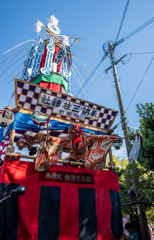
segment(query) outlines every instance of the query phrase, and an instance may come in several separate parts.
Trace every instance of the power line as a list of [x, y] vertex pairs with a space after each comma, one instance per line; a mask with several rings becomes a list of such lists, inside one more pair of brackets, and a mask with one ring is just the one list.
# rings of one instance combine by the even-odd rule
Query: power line
[[154, 52], [144, 52], [140, 53], [128, 53], [133, 55], [134, 54], [154, 54]]
[[123, 24], [124, 20], [127, 10], [130, 0], [127, 0], [127, 1], [124, 12], [122, 18], [119, 29], [117, 35], [115, 42], [117, 42], [121, 29]]
[[[87, 50], [74, 45], [71, 46], [74, 47], [86, 52], [96, 57], [96, 58], [101, 59], [101, 57], [95, 56], [97, 55]], [[101, 56], [101, 55], [100, 54], [100, 56]]]
[[133, 31], [129, 34], [123, 38], [119, 40], [119, 41], [114, 44], [116, 48], [116, 46], [117, 46], [131, 37], [143, 29], [149, 25], [154, 22], [154, 17], [148, 21]]
[[[103, 73], [100, 73], [95, 80], [96, 82], [99, 77], [100, 79], [100, 75]], [[93, 86], [94, 82], [91, 82], [93, 83], [89, 86], [88, 90]], [[104, 80], [101, 81], [105, 81], [105, 80], [107, 76], [108, 75], [106, 75]], [[83, 97], [85, 94], [85, 93], [81, 96]], [[102, 72], [103, 72], [103, 71], [102, 70]]]
[[153, 56], [147, 69], [145, 73], [138, 86], [129, 104], [125, 112], [126, 113], [130, 106], [139, 88], [147, 73], [154, 58], [154, 56]]

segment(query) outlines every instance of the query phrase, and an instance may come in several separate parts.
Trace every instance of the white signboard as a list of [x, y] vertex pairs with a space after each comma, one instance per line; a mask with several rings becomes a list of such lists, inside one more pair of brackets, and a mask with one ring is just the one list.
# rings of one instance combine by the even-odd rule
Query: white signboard
[[63, 115], [70, 117], [76, 118], [82, 120], [84, 120], [86, 116], [87, 117], [94, 119], [98, 119], [99, 114], [99, 110], [96, 110], [92, 108], [88, 107], [66, 100], [64, 100], [60, 98], [52, 96], [47, 94], [41, 93], [39, 97], [38, 102], [39, 104], [46, 105], [52, 107], [53, 107], [53, 112], [58, 114]]

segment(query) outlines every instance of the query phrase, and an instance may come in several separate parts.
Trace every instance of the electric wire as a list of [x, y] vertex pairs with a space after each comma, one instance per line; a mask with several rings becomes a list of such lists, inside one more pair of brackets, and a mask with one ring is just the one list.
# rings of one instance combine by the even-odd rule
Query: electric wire
[[[89, 86], [88, 90], [92, 87], [94, 83], [93, 83]], [[98, 79], [100, 75], [98, 76], [97, 77], [95, 81], [97, 81], [97, 79]], [[84, 97], [85, 94], [83, 94], [81, 98]], [[105, 81], [106, 77], [105, 75], [105, 79], [102, 81]], [[103, 69], [103, 71], [104, 71], [104, 70]]]
[[[95, 70], [94, 71], [99, 73], [103, 75], [105, 75], [105, 74], [101, 72], [96, 70], [93, 68], [82, 62], [75, 56], [72, 57], [74, 58], [85, 66], [91, 69], [91, 70]], [[100, 79], [102, 80], [101, 77]]]
[[114, 100], [113, 91], [113, 87], [111, 86], [112, 80], [111, 82], [111, 77], [109, 73], [109, 71], [107, 74], [109, 78], [111, 90], [112, 95], [113, 107], [114, 110]]
[[[130, 54], [130, 58], [125, 62], [123, 61], [125, 60], [121, 60], [122, 64], [124, 65], [128, 63], [128, 61], [129, 63], [132, 57], [132, 54]], [[125, 55], [129, 55], [129, 54], [127, 54]]]
[[137, 33], [149, 25], [154, 22], [154, 17], [148, 21], [133, 31], [129, 34], [123, 38], [119, 40], [119, 41], [114, 44], [115, 46], [115, 47], [122, 43], [123, 42], [130, 38]]
[[8, 84], [13, 80], [15, 80], [13, 79], [19, 75], [19, 74], [23, 72], [23, 70], [20, 72], [13, 78], [6, 84]]
[[102, 42], [98, 42], [100, 43], [83, 43], [83, 45], [86, 44], [102, 44]]
[[125, 112], [126, 113], [130, 106], [135, 96], [141, 85], [141, 84], [143, 81], [152, 63], [154, 58], [154, 56], [153, 56], [145, 72], [143, 77], [140, 82], [132, 98]]
[[134, 54], [154, 54], [154, 52], [144, 52], [140, 53], [128, 53], [133, 55]]
[[[95, 72], [100, 66], [102, 63], [102, 61], [103, 63], [105, 59], [108, 54], [108, 51], [106, 52], [105, 53], [101, 60], [96, 66], [94, 70], [92, 71], [91, 76], [93, 76]], [[86, 79], [85, 84], [87, 84], [91, 78], [90, 77], [90, 76]], [[80, 94], [81, 90], [80, 88], [76, 94], [76, 97]]]
[[124, 11], [120, 25], [117, 35], [115, 42], [117, 42], [121, 29], [124, 21], [127, 10], [130, 0], [127, 0], [127, 1]]
[[[75, 47], [79, 49], [88, 53], [101, 60], [101, 57], [96, 56], [95, 54], [85, 49], [83, 49], [77, 46], [72, 45], [72, 47]], [[101, 56], [101, 55], [100, 54], [100, 56]]]

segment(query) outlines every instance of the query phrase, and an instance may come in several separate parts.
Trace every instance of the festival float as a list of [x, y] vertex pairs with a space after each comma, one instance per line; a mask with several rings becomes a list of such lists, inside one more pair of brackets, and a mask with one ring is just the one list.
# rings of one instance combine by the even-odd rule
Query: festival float
[[[46, 31], [48, 39], [41, 39], [32, 45], [25, 63], [21, 78], [15, 78], [15, 108], [8, 106], [0, 111], [0, 139], [1, 155], [4, 159], [0, 168], [0, 199], [9, 200], [0, 202], [1, 232], [1, 239], [10, 240], [22, 239], [47, 239], [92, 240], [96, 239], [101, 240], [120, 239], [123, 231], [118, 179], [116, 173], [118, 169], [113, 162], [111, 148], [113, 144], [117, 147], [123, 143], [112, 133], [111, 127], [118, 113], [112, 109], [74, 97], [71, 92], [71, 77], [72, 55], [69, 37], [60, 35], [60, 30], [58, 26], [58, 20], [52, 15], [46, 27], [37, 19], [36, 31], [40, 33], [42, 26]], [[18, 195], [16, 189], [23, 193], [21, 186], [25, 188], [23, 196]], [[109, 165], [105, 164], [107, 155], [109, 153]]]

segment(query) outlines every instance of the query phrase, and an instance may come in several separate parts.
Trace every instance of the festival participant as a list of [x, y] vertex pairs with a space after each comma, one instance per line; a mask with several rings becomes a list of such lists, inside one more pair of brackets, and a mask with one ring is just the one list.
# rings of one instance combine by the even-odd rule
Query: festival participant
[[[120, 139], [115, 136], [103, 135], [95, 135], [83, 132], [82, 131], [80, 125], [76, 124], [73, 124], [70, 129], [70, 131], [67, 137], [62, 138], [57, 144], [56, 149], [54, 148], [48, 155], [48, 159], [44, 156], [42, 159], [39, 155], [36, 159], [35, 164], [35, 168], [38, 172], [41, 168], [41, 166], [45, 166], [45, 169], [50, 167], [53, 166], [53, 162], [55, 165], [55, 157], [57, 156], [58, 152], [62, 150], [63, 149], [69, 152], [70, 154], [70, 158], [76, 161], [81, 161], [85, 162], [85, 167], [94, 170], [98, 170], [102, 169], [105, 165], [106, 161], [106, 156], [109, 150], [113, 143], [114, 142], [119, 140]], [[51, 142], [55, 142], [54, 138], [50, 138], [48, 137], [47, 141]], [[54, 162], [53, 160], [54, 157]]]
[[135, 240], [139, 240], [139, 235], [138, 237], [137, 231], [136, 233], [134, 229], [133, 229], [131, 224], [130, 223], [126, 223], [125, 228], [128, 232], [129, 234], [129, 236], [125, 236], [125, 239], [131, 240], [131, 239]]

